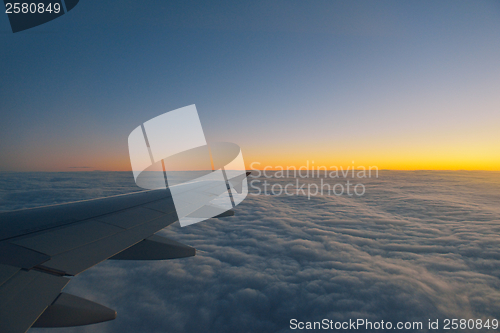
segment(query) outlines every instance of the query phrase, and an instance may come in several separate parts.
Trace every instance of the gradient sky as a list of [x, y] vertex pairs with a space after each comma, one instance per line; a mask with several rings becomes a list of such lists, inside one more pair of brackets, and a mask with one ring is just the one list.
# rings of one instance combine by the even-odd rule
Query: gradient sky
[[102, 1], [82, 0], [71, 12], [49, 23], [15, 34], [11, 32], [6, 14], [0, 15], [0, 110], [2, 118], [0, 136], [0, 171], [130, 170], [127, 143], [128, 134], [140, 124], [162, 113], [196, 103], [208, 142], [225, 141], [238, 143], [242, 148], [247, 166], [256, 161], [271, 166], [305, 165], [308, 160], [325, 166], [375, 165], [382, 169], [467, 169], [500, 170], [500, 2], [496, 1], [377, 1], [275, 1], [269, 2], [203, 1]]

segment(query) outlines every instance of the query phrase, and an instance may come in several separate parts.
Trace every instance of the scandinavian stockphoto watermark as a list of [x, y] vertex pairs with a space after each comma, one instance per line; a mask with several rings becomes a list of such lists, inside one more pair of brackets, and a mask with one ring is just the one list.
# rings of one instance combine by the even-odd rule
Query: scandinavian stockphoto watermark
[[241, 150], [238, 145], [226, 142], [207, 144], [195, 104], [165, 113], [147, 121], [135, 128], [130, 134], [128, 140], [130, 158], [134, 179], [138, 186], [145, 189], [169, 189], [181, 227], [197, 223], [224, 213], [243, 201], [248, 192], [247, 175]]
[[307, 160], [305, 164], [299, 167], [293, 166], [264, 166], [259, 162], [254, 162], [250, 165], [252, 171], [250, 185], [251, 190], [250, 195], [295, 196], [305, 196], [309, 199], [315, 196], [361, 196], [365, 194], [366, 188], [362, 181], [369, 178], [378, 178], [378, 167], [374, 166], [366, 167], [362, 165], [355, 165], [354, 160], [350, 166], [335, 166], [315, 165], [314, 161]]

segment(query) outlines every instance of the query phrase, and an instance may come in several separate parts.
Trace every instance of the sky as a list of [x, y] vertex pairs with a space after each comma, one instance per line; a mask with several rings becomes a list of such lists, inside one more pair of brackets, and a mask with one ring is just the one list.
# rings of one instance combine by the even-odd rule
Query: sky
[[7, 15], [0, 15], [0, 110], [2, 118], [0, 136], [0, 171], [131, 170], [126, 141], [130, 132], [140, 124], [165, 112], [196, 103], [208, 142], [227, 141], [241, 145], [247, 168], [254, 161], [262, 166], [303, 166], [308, 161], [327, 166], [376, 166], [381, 169], [500, 170], [500, 93], [500, 3], [496, 1], [354, 1], [254, 1], [245, 3], [232, 1], [142, 1], [102, 1], [82, 0], [71, 12], [49, 23], [15, 34], [11, 32]]

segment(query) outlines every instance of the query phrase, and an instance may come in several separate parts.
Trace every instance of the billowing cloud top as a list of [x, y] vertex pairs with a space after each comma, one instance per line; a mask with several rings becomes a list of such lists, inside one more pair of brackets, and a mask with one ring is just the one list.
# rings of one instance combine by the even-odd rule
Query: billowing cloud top
[[[462, 318], [496, 318], [500, 312], [500, 273], [499, 226], [500, 174], [473, 172], [381, 172], [379, 179], [365, 179], [366, 194], [360, 197], [336, 196], [311, 197], [297, 196], [250, 196], [236, 209], [236, 216], [199, 224], [189, 228], [169, 227], [163, 233], [169, 237], [193, 246], [199, 250], [196, 257], [162, 262], [106, 262], [75, 277], [66, 291], [97, 301], [118, 310], [118, 318], [112, 322], [65, 330], [71, 332], [289, 332], [289, 322], [292, 317], [305, 322], [324, 319], [341, 320], [360, 318], [376, 321], [421, 321], [427, 323], [427, 319]], [[134, 185], [124, 188], [123, 174], [74, 173], [78, 178], [70, 178], [68, 173], [58, 174], [35, 174], [31, 180], [20, 180], [20, 188], [16, 189], [9, 185], [15, 175], [1, 176], [3, 201], [18, 209], [29, 192], [32, 200], [61, 201], [64, 197], [64, 188], [79, 187], [81, 196], [101, 195], [103, 191], [130, 191]], [[288, 178], [271, 182], [289, 182]], [[53, 332], [37, 328], [37, 332]]]

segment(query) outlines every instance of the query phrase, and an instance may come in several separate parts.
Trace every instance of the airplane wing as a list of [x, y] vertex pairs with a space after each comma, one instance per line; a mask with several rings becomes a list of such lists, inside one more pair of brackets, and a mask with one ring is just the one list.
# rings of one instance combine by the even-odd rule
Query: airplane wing
[[[100, 199], [1, 213], [0, 220], [0, 332], [24, 332], [32, 326], [46, 309], [51, 305], [50, 318], [41, 317], [38, 326], [51, 327], [80, 325], [114, 319], [115, 312], [94, 303], [74, 297], [73, 303], [60, 291], [70, 281], [69, 277], [73, 276], [135, 245], [177, 220], [176, 211], [167, 190], [152, 190]], [[193, 248], [164, 241], [164, 252], [170, 248], [179, 254], [194, 255]], [[59, 307], [61, 314], [54, 313]], [[157, 244], [154, 239], [148, 243]], [[76, 322], [70, 323], [72, 317]]]
[[[50, 206], [0, 213], [0, 331], [8, 333], [26, 332], [30, 327], [64, 327], [90, 324], [114, 319], [117, 315], [115, 311], [101, 305], [79, 297], [61, 292], [71, 277], [107, 259], [132, 260], [159, 260], [195, 256], [195, 248], [153, 234], [177, 221], [178, 217], [169, 189], [144, 191], [104, 198]], [[216, 217], [230, 216], [234, 214], [231, 210], [223, 212], [210, 205], [201, 205], [197, 211], [193, 209], [192, 216], [196, 216], [200, 209], [211, 209]], [[207, 202], [212, 199], [214, 193], [207, 193]], [[206, 183], [199, 186], [207, 187]]]

